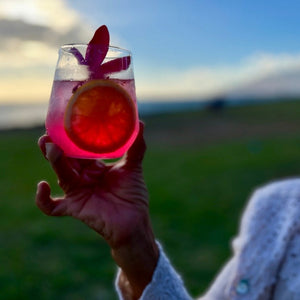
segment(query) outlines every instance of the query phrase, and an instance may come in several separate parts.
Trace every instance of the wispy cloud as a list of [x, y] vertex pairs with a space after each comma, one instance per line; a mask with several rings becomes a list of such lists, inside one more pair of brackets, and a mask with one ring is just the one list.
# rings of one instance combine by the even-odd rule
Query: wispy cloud
[[7, 19], [12, 20], [21, 20], [29, 24], [41, 25], [47, 27], [53, 28], [54, 29], [65, 33], [71, 29], [80, 19], [78, 13], [69, 6], [67, 5], [65, 1], [61, 0], [41, 1], [43, 0], [0, 0], [0, 16]]
[[[278, 96], [282, 94], [287, 95], [288, 90], [290, 95], [300, 94], [300, 80], [299, 76], [300, 70], [300, 53], [296, 54], [286, 54], [256, 53], [247, 57], [238, 63], [208, 67], [194, 66], [196, 67], [184, 70], [161, 70], [156, 72], [153, 70], [147, 74], [141, 72], [141, 77], [144, 77], [140, 80], [138, 90], [140, 98], [151, 98], [152, 100], [165, 98], [171, 99], [194, 98], [198, 99], [222, 95], [226, 95], [240, 97], [253, 96], [257, 97]], [[268, 86], [265, 84], [269, 82]]]
[[[72, 1], [60, 0], [45, 1], [41, 0], [0, 0], [0, 37], [1, 41], [0, 54], [0, 77], [1, 83], [5, 88], [0, 89], [0, 102], [20, 102], [47, 101], [49, 96], [57, 58], [58, 47], [62, 44], [73, 42], [87, 42], [92, 34], [92, 26], [81, 16], [80, 12], [73, 9], [71, 5]], [[249, 56], [235, 63], [210, 66], [195, 65], [191, 68], [185, 68], [177, 69], [173, 67], [164, 68], [141, 60], [135, 65], [137, 94], [139, 99], [178, 99], [187, 98], [204, 99], [222, 94], [235, 97], [248, 96], [271, 96], [290, 93], [290, 95], [300, 94], [300, 53], [293, 54], [285, 53], [249, 53]], [[103, 14], [102, 10], [99, 14]]]
[[11, 1], [0, 0], [0, 37], [1, 41], [0, 56], [0, 77], [1, 83], [5, 88], [0, 90], [0, 102], [24, 102], [47, 101], [56, 63], [58, 48], [61, 44], [72, 42], [86, 42], [90, 36], [90, 30], [89, 25], [81, 21], [80, 15], [63, 1], [59, 0], [44, 1], [42, 0], [9, 0]]

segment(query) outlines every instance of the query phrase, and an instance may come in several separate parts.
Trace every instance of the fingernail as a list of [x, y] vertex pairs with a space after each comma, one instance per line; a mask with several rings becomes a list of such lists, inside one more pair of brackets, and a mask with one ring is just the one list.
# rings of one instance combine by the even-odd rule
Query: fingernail
[[46, 158], [49, 159], [49, 155], [51, 150], [53, 146], [53, 143], [48, 143], [50, 142], [46, 143], [45, 144], [46, 154]]
[[46, 156], [46, 157], [49, 161], [54, 162], [60, 157], [62, 153], [60, 149], [54, 144], [50, 142], [46, 143], [45, 142]]

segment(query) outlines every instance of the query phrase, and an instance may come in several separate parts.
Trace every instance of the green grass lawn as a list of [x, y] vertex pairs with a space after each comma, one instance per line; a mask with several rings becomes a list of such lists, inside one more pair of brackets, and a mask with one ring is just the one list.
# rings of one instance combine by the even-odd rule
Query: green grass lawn
[[[184, 113], [145, 118], [148, 148], [144, 164], [144, 172], [150, 195], [150, 209], [156, 236], [160, 240], [173, 264], [182, 275], [190, 292], [194, 296], [200, 295], [207, 287], [230, 254], [230, 241], [237, 231], [240, 216], [248, 198], [255, 187], [278, 178], [300, 175], [300, 121], [298, 117], [300, 113], [300, 102], [283, 102], [265, 105], [228, 108], [222, 112], [216, 113], [205, 111]], [[113, 284], [116, 268], [110, 257], [109, 248], [98, 236], [79, 221], [68, 218], [51, 218], [44, 215], [34, 205], [35, 188], [38, 181], [44, 179], [49, 181], [55, 193], [60, 193], [53, 173], [41, 154], [36, 144], [38, 138], [42, 130], [0, 131], [0, 299], [116, 299]]]

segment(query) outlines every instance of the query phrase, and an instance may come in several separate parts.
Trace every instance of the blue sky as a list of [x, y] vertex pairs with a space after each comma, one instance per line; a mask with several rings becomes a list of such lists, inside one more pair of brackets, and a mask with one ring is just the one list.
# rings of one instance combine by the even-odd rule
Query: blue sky
[[[44, 101], [48, 96], [57, 57], [57, 49], [61, 43], [78, 42], [88, 42], [95, 29], [104, 23], [110, 29], [112, 44], [133, 50], [137, 92], [139, 100], [180, 99], [186, 98], [205, 99], [222, 94], [239, 97], [247, 96], [265, 97], [283, 94], [300, 95], [300, 31], [300, 1], [286, 0], [261, 1], [221, 0], [201, 0], [171, 1], [155, 0], [149, 1], [127, 0], [50, 0], [0, 0], [0, 35], [3, 47], [0, 51], [0, 79], [9, 87], [15, 86], [17, 80], [24, 88], [34, 84], [36, 88], [22, 94], [25, 101]], [[21, 94], [11, 89], [0, 92], [0, 102], [11, 101], [20, 101]], [[45, 33], [46, 28], [51, 34], [51, 39]], [[7, 62], [14, 61], [13, 65]]]
[[[95, 27], [104, 22], [108, 25], [111, 31], [127, 40], [137, 56], [147, 54], [153, 63], [157, 62], [164, 65], [175, 64], [185, 68], [195, 64], [208, 65], [214, 65], [226, 63], [234, 63], [253, 52], [265, 52], [280, 53], [285, 52], [294, 53], [300, 50], [300, 40], [299, 36], [300, 20], [299, 16], [300, 6], [300, 1], [256, 1], [243, 1], [239, 0], [233, 1], [194, 0], [180, 1], [176, 0], [170, 1], [99, 1], [95, 8], [96, 1], [68, 1], [73, 7], [81, 11], [91, 22]], [[184, 59], [190, 48], [197, 54], [191, 60]], [[167, 51], [169, 59], [162, 59]], [[172, 53], [168, 52], [172, 47]]]

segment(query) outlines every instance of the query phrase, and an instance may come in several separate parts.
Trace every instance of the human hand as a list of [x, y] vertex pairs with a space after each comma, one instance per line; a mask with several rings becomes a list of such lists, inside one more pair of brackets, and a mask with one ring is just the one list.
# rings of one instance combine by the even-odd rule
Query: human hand
[[40, 138], [39, 145], [45, 157], [50, 163], [58, 177], [58, 182], [64, 193], [63, 197], [54, 199], [50, 195], [51, 191], [47, 182], [43, 181], [38, 184], [36, 199], [37, 206], [47, 215], [56, 216], [72, 216], [82, 221], [103, 236], [103, 237], [113, 249], [117, 248], [129, 239], [134, 230], [144, 222], [148, 215], [148, 192], [143, 178], [142, 163], [146, 147], [143, 137], [143, 130], [144, 126], [141, 122], [139, 134], [135, 142], [124, 158], [114, 164], [106, 164], [99, 160], [91, 160], [70, 158], [65, 156], [60, 148], [51, 142], [50, 138], [46, 135]]

